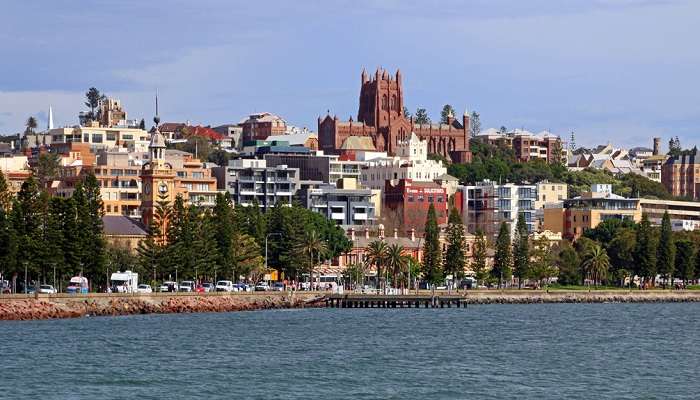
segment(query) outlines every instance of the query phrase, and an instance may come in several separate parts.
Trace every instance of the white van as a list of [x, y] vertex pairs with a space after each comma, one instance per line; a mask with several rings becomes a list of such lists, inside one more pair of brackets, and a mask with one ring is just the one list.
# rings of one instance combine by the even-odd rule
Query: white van
[[138, 274], [128, 270], [123, 272], [116, 272], [112, 274], [110, 280], [111, 288], [112, 292], [119, 293], [133, 293], [137, 291], [138, 285]]

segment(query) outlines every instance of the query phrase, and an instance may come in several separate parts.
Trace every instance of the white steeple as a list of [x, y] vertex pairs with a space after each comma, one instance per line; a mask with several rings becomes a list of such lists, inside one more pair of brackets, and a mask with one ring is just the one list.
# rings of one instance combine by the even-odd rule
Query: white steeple
[[50, 105], [49, 109], [48, 118], [48, 128], [49, 130], [54, 129], [54, 125], [52, 108]]

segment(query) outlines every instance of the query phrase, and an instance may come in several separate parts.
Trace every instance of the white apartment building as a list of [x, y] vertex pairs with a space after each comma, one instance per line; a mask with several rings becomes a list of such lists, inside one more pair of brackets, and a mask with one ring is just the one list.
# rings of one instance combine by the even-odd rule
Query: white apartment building
[[360, 179], [363, 186], [373, 189], [383, 190], [387, 180], [410, 179], [414, 181], [431, 181], [447, 173], [447, 168], [443, 165], [442, 161], [428, 160], [427, 141], [421, 141], [413, 132], [408, 139], [398, 143], [396, 149], [396, 156], [365, 159], [361, 172]]
[[131, 152], [147, 152], [150, 140], [150, 136], [147, 131], [137, 128], [85, 126], [55, 128], [48, 131], [52, 144], [77, 142], [75, 143], [89, 143], [93, 149], [104, 149], [111, 150], [119, 148], [124, 148]]

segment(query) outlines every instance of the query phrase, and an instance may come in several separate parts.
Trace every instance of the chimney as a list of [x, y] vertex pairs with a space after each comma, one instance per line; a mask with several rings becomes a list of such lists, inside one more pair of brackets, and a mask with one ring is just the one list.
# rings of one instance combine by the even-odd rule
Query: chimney
[[350, 235], [351, 242], [355, 240], [355, 232], [354, 228], [350, 227], [348, 231], [348, 232]]
[[368, 239], [370, 238], [370, 234], [368, 226], [367, 228], [366, 226], [364, 230], [365, 236], [365, 238]]
[[653, 140], [653, 155], [655, 155], [655, 156], [660, 154], [660, 148], [661, 138], [657, 137], [654, 137]]
[[415, 228], [411, 228], [409, 232], [410, 232], [410, 238], [412, 242], [414, 242], [416, 238], [415, 235]]
[[396, 228], [394, 228], [394, 239], [398, 239], [398, 229]]

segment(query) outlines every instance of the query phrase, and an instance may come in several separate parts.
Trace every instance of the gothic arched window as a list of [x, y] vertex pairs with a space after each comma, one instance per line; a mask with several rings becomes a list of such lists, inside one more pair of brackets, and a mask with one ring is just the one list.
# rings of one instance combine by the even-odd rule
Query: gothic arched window
[[398, 109], [397, 106], [396, 96], [394, 95], [392, 95], [391, 100], [391, 108], [392, 110], [396, 110]]
[[384, 110], [388, 110], [388, 99], [386, 95], [383, 95], [382, 100], [382, 109]]

